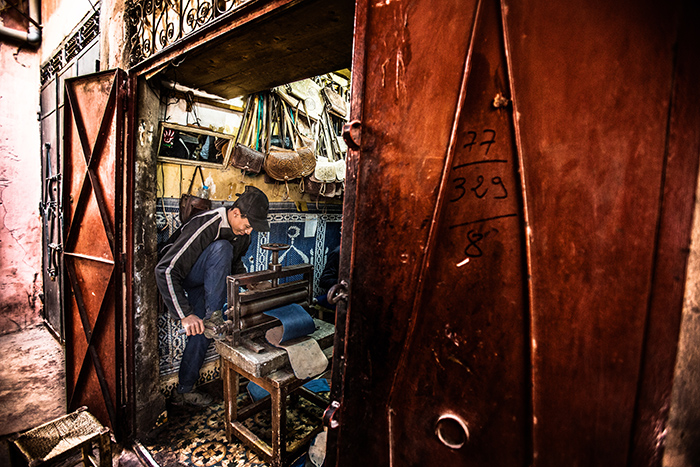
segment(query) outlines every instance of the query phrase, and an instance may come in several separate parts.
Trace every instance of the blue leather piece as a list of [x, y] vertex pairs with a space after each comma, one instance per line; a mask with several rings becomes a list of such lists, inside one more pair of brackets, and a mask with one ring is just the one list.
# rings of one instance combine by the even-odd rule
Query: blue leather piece
[[256, 402], [261, 399], [269, 395], [269, 392], [264, 389], [255, 383], [251, 381], [247, 386], [247, 390], [249, 395], [254, 402]]
[[[304, 384], [304, 387], [315, 393], [331, 391], [327, 380], [324, 378], [320, 379], [312, 380]], [[252, 381], [247, 386], [247, 390], [250, 397], [255, 402], [269, 395], [270, 393]]]
[[315, 325], [313, 319], [303, 307], [297, 304], [291, 304], [265, 311], [264, 314], [274, 317], [280, 320], [284, 330], [280, 344], [292, 339], [312, 334], [315, 330]]
[[315, 393], [325, 392], [330, 391], [330, 387], [328, 383], [327, 379], [323, 378], [312, 380], [303, 385], [305, 387]]

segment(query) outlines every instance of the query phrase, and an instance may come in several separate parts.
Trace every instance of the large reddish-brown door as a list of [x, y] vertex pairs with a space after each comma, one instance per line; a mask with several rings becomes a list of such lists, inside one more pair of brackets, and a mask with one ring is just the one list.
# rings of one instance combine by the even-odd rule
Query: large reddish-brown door
[[700, 144], [700, 113], [697, 109], [698, 52], [697, 9], [684, 1], [573, 2], [545, 0], [457, 0], [357, 1], [352, 116], [358, 122], [348, 134], [359, 146], [349, 155], [339, 277], [348, 283], [348, 299], [339, 306], [337, 343], [332, 396], [341, 404], [333, 418], [327, 466], [465, 466], [660, 465], [679, 325]]
[[124, 134], [124, 113], [127, 90], [124, 71], [116, 70], [70, 79], [65, 81], [64, 144], [64, 223], [65, 227], [63, 259], [65, 271], [64, 307], [65, 311], [67, 398], [69, 411], [84, 405], [101, 421], [120, 434], [122, 418], [124, 369], [122, 290], [122, 241], [123, 191], [122, 186]]

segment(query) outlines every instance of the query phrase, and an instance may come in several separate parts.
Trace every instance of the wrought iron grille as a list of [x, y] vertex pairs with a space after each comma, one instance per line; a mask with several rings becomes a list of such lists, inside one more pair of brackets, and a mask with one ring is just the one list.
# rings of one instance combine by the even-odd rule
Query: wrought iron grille
[[42, 64], [40, 73], [42, 85], [58, 74], [78, 56], [81, 51], [88, 47], [99, 34], [99, 9], [95, 9], [91, 15], [85, 19], [85, 20], [69, 38], [64, 41], [51, 58]]
[[157, 53], [166, 47], [180, 40], [226, 13], [254, 0], [127, 0], [126, 9], [128, 25], [130, 29], [131, 45], [130, 61], [132, 65], [137, 63]]

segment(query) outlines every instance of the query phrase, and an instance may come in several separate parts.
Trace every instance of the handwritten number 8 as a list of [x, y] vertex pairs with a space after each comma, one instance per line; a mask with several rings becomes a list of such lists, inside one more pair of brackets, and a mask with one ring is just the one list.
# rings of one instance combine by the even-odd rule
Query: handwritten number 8
[[470, 230], [467, 235], [469, 243], [465, 249], [464, 254], [469, 257], [474, 258], [482, 256], [483, 252], [477, 244], [477, 242], [481, 241], [484, 237], [483, 235], [477, 232]]

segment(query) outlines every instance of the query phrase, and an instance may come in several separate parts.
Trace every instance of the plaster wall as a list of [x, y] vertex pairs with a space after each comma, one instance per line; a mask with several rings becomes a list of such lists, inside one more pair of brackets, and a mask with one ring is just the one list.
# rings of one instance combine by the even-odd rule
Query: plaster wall
[[2, 37], [0, 41], [0, 254], [0, 335], [23, 329], [41, 322], [41, 222], [38, 209], [41, 199], [40, 136], [37, 112], [39, 101], [39, 52]]
[[102, 0], [100, 10], [100, 28], [102, 36], [100, 53], [102, 70], [120, 68], [125, 70], [129, 68], [129, 56], [130, 48], [125, 28], [124, 16], [125, 8], [124, 0]]
[[157, 287], [154, 274], [157, 258], [156, 220], [156, 175], [154, 154], [158, 138], [153, 132], [160, 113], [160, 102], [143, 80], [139, 80], [136, 99], [137, 119], [139, 131], [135, 146], [134, 157], [134, 211], [133, 224], [134, 246], [133, 294], [132, 299], [134, 314], [134, 372], [135, 400], [135, 437], [147, 434], [155, 424], [157, 418], [165, 409], [165, 401], [159, 390], [158, 315]]
[[42, 40], [40, 52], [40, 61], [43, 63], [52, 57], [55, 50], [67, 36], [69, 36], [74, 29], [86, 15], [91, 14], [101, 3], [97, 0], [49, 0], [42, 0], [41, 4], [42, 32]]

